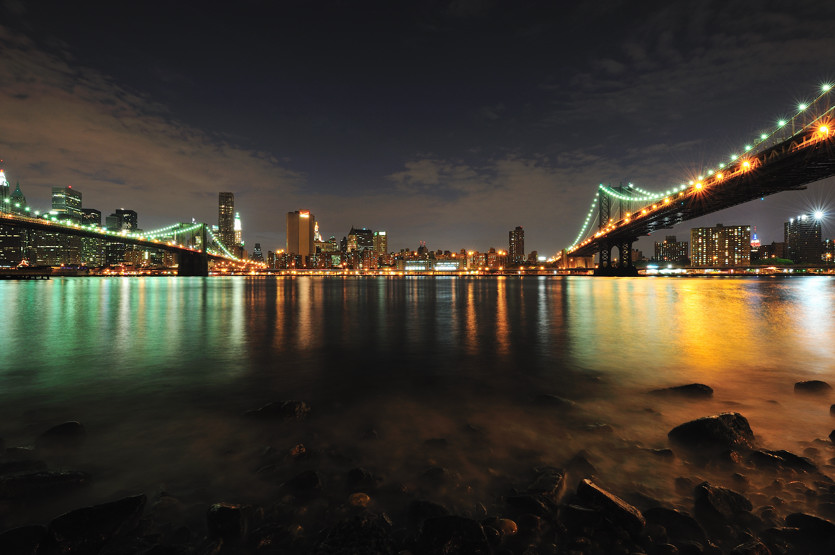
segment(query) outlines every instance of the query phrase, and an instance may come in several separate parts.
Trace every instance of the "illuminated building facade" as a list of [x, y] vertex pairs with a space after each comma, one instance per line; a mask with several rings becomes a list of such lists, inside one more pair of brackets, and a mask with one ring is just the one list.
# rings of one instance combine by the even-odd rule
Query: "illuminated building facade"
[[367, 228], [361, 228], [357, 229], [352, 227], [347, 237], [347, 252], [359, 251], [374, 250], [374, 239], [372, 230]]
[[286, 218], [286, 251], [289, 256], [295, 255], [305, 257], [309, 257], [315, 253], [315, 230], [316, 224], [314, 215], [308, 210], [299, 210], [292, 212], [288, 212]]
[[[99, 267], [104, 265], [106, 261], [105, 250], [105, 243], [103, 239], [91, 237], [81, 237], [81, 260], [83, 264], [89, 267]], [[101, 227], [102, 221], [102, 216], [99, 210], [88, 208], [82, 208], [82, 224], [86, 226], [92, 226]]]
[[803, 214], [784, 223], [784, 237], [787, 248], [787, 258], [791, 260], [796, 264], [818, 264], [822, 261], [823, 249], [821, 234], [821, 220], [812, 214]]
[[242, 222], [240, 216], [240, 214], [236, 212], [234, 217], [233, 230], [234, 235], [233, 246], [237, 247], [243, 245], [242, 232]]
[[686, 241], [678, 242], [676, 236], [667, 236], [663, 242], [655, 242], [654, 255], [654, 260], [658, 262], [681, 263], [686, 263], [688, 256], [688, 244]]
[[750, 264], [750, 238], [751, 230], [750, 226], [724, 226], [718, 223], [716, 227], [698, 228], [691, 229], [691, 265], [695, 267], [728, 268], [738, 266], [746, 266]]
[[387, 240], [387, 231], [374, 231], [373, 234], [373, 250], [375, 254], [379, 257], [384, 256], [388, 253]]
[[218, 217], [218, 239], [222, 242], [225, 247], [231, 251], [235, 243], [234, 226], [234, 194], [231, 192], [219, 192]]
[[54, 212], [59, 220], [68, 221], [81, 224], [82, 220], [82, 195], [80, 191], [75, 190], [70, 186], [65, 187], [52, 187], [52, 212]]
[[508, 261], [511, 264], [521, 264], [525, 262], [524, 231], [521, 226], [517, 226], [515, 229], [509, 232], [509, 238]]

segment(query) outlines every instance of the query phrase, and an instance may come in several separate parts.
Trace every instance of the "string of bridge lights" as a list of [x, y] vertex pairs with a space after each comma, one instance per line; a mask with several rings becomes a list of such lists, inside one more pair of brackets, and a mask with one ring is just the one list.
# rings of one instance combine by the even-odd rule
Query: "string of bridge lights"
[[[655, 201], [685, 190], [688, 186], [702, 189], [702, 181], [706, 176], [721, 175], [721, 171], [728, 165], [720, 161], [715, 168], [708, 169], [704, 175], [699, 175], [696, 181], [691, 180], [686, 184], [680, 184], [665, 191], [649, 191], [629, 183], [627, 187], [616, 190], [601, 183], [578, 235], [568, 250], [574, 250], [590, 228], [595, 218], [601, 192], [612, 198], [629, 202], [644, 202]], [[775, 128], [768, 132], [762, 132], [753, 142], [744, 145], [742, 155], [733, 152], [729, 157], [731, 163], [738, 161], [740, 157], [753, 155], [772, 139], [777, 138], [784, 140], [791, 138], [814, 125], [835, 110], [835, 105], [829, 108], [813, 119], [795, 131], [794, 124], [797, 119], [806, 113], [808, 109], [830, 93], [834, 85], [828, 83], [821, 85], [821, 93], [811, 102], [800, 102], [797, 106], [795, 114], [788, 119], [779, 119]], [[790, 122], [792, 126], [792, 132], [788, 137], [776, 135], [785, 130]], [[829, 128], [822, 125], [821, 132], [828, 134]], [[628, 194], [633, 190], [637, 195]]]
[[232, 254], [219, 239], [215, 236], [211, 230], [207, 227], [206, 229], [208, 234], [211, 238], [220, 248], [226, 256], [236, 261], [240, 262], [240, 259]]

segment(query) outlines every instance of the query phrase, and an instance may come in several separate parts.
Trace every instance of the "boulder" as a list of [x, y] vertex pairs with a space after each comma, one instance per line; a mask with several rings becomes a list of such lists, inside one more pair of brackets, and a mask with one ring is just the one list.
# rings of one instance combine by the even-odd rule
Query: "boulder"
[[38, 471], [21, 474], [16, 474], [0, 477], [0, 499], [19, 498], [37, 496], [49, 496], [61, 494], [72, 489], [89, 484], [91, 477], [88, 473], [77, 471]]
[[578, 485], [577, 494], [580, 499], [591, 505], [599, 508], [607, 519], [634, 534], [639, 534], [647, 522], [639, 510], [615, 495], [598, 486], [588, 479], [584, 479]]
[[538, 494], [523, 493], [518, 495], [510, 495], [505, 497], [505, 502], [508, 508], [509, 516], [516, 517], [525, 514], [531, 514], [543, 518], [552, 519], [556, 513], [557, 509], [557, 505], [545, 496]]
[[668, 433], [668, 437], [671, 443], [693, 453], [710, 455], [733, 448], [751, 448], [754, 441], [754, 435], [747, 420], [739, 413], [724, 413], [717, 415], [700, 418], [677, 426]]
[[745, 521], [753, 508], [751, 502], [744, 496], [727, 488], [712, 485], [706, 481], [695, 487], [694, 493], [695, 501], [694, 505], [696, 516], [704, 525], [715, 527], [722, 526], [727, 523]]
[[321, 489], [321, 481], [317, 472], [313, 470], [307, 470], [298, 474], [283, 484], [284, 488], [297, 495], [312, 495], [318, 493]]
[[695, 383], [690, 384], [665, 388], [652, 390], [651, 389], [650, 394], [660, 396], [667, 396], [683, 398], [710, 398], [713, 394], [713, 389], [705, 384]]
[[36, 555], [41, 545], [48, 541], [48, 532], [46, 527], [41, 525], [30, 525], [8, 530], [0, 534], [0, 553], [4, 553], [20, 555]]
[[825, 394], [831, 391], [832, 389], [831, 385], [824, 381], [818, 380], [810, 380], [806, 381], [801, 381], [794, 384], [794, 389], [795, 393], [814, 394]]
[[828, 520], [816, 516], [803, 513], [791, 513], [786, 518], [786, 525], [789, 527], [798, 528], [803, 534], [811, 539], [817, 540], [828, 543], [835, 542], [835, 524]]
[[76, 421], [68, 421], [50, 428], [44, 432], [36, 439], [35, 444], [36, 449], [41, 450], [60, 450], [75, 449], [81, 446], [84, 442], [86, 438], [86, 431], [83, 425]]
[[309, 415], [310, 409], [309, 405], [303, 401], [295, 400], [279, 401], [271, 402], [257, 409], [248, 411], [244, 414], [247, 416], [264, 419], [278, 419], [298, 421], [302, 421]]
[[660, 507], [653, 507], [643, 513], [648, 523], [659, 525], [664, 527], [670, 540], [674, 543], [679, 543], [685, 541], [691, 541], [704, 544], [707, 538], [704, 529], [693, 517], [686, 513], [677, 510]]
[[24, 459], [22, 460], [13, 460], [0, 463], [0, 476], [10, 474], [25, 472], [35, 472], [48, 470], [45, 462], [38, 460], [30, 460]]
[[391, 523], [385, 515], [378, 515], [370, 513], [365, 513], [338, 522], [324, 533], [324, 537], [315, 550], [316, 555], [345, 555], [362, 554], [393, 555], [395, 551], [395, 543], [391, 533]]
[[538, 494], [550, 499], [553, 503], [558, 503], [559, 499], [565, 491], [565, 471], [554, 467], [544, 467], [537, 470], [537, 474], [534, 480], [527, 489], [528, 493]]
[[447, 508], [437, 503], [425, 500], [414, 500], [409, 504], [408, 511], [408, 519], [415, 524], [422, 524], [426, 519], [444, 516], [448, 516], [450, 514]]
[[491, 548], [481, 524], [474, 520], [458, 516], [443, 516], [426, 520], [418, 538], [418, 553], [429, 555], [469, 555], [488, 554], [492, 552]]
[[146, 501], [146, 495], [137, 495], [112, 502], [75, 510], [58, 517], [49, 524], [49, 530], [61, 553], [98, 553], [105, 544], [115, 538], [125, 535], [137, 529]]
[[749, 456], [749, 461], [759, 468], [775, 468], [790, 469], [802, 472], [818, 472], [817, 466], [809, 459], [784, 450], [755, 450]]
[[738, 545], [731, 550], [730, 555], [772, 555], [770, 550], [764, 543], [757, 539], [750, 540], [751, 541]]
[[221, 503], [210, 505], [206, 516], [208, 535], [210, 539], [222, 539], [224, 543], [227, 543], [246, 539], [252, 514], [252, 507], [244, 505]]

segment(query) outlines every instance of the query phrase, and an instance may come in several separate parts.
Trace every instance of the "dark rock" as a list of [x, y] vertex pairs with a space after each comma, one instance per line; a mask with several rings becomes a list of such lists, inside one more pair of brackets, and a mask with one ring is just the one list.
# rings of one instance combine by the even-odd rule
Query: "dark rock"
[[764, 543], [757, 539], [755, 539], [737, 546], [731, 550], [731, 555], [771, 555], [771, 551], [769, 549]]
[[704, 544], [707, 538], [704, 529], [694, 518], [687, 514], [676, 510], [659, 507], [655, 507], [643, 512], [647, 522], [662, 526], [666, 529], [668, 537], [675, 543], [683, 541], [691, 541]]
[[1, 437], [0, 440], [0, 457], [2, 457], [4, 453], [5, 449], [5, 442]]
[[535, 404], [546, 407], [551, 407], [565, 409], [573, 408], [576, 404], [575, 402], [552, 394], [539, 394], [534, 399]]
[[807, 381], [802, 381], [795, 383], [794, 388], [795, 393], [822, 394], [830, 392], [832, 388], [827, 382], [819, 380], [811, 380]]
[[778, 450], [774, 451], [766, 450], [755, 450], [749, 456], [749, 461], [756, 466], [760, 468], [777, 468], [790, 469], [803, 472], [817, 472], [818, 470], [815, 464], [809, 459], [784, 450]]
[[9, 530], [0, 534], [0, 553], [20, 555], [36, 555], [40, 546], [49, 540], [47, 538], [48, 533], [47, 528], [41, 525], [30, 525]]
[[713, 486], [708, 482], [704, 482], [696, 486], [694, 493], [696, 517], [705, 525], [714, 528], [721, 527], [730, 522], [739, 522], [746, 519], [753, 507], [750, 501], [742, 495], [727, 488]]
[[565, 472], [561, 469], [550, 467], [545, 467], [537, 470], [537, 476], [527, 489], [528, 493], [538, 494], [550, 499], [553, 503], [558, 503], [559, 499], [565, 491]]
[[754, 441], [754, 435], [747, 420], [739, 413], [724, 413], [718, 415], [705, 417], [679, 425], [667, 434], [670, 442], [692, 452], [713, 454], [732, 448], [751, 448]]
[[602, 513], [598, 510], [574, 504], [568, 504], [560, 508], [560, 520], [568, 529], [577, 530], [587, 527], [596, 525], [603, 517]]
[[692, 495], [694, 491], [696, 486], [700, 481], [691, 477], [678, 476], [680, 477], [675, 478], [674, 483], [676, 492], [683, 496], [687, 496]]
[[518, 495], [511, 495], [504, 498], [509, 511], [509, 516], [514, 517], [524, 514], [532, 514], [544, 518], [552, 518], [556, 512], [557, 508], [556, 504], [546, 497], [538, 494], [522, 494]]
[[0, 499], [36, 496], [48, 496], [60, 494], [72, 489], [87, 485], [92, 477], [86, 473], [78, 471], [40, 471], [32, 473], [17, 474], [0, 477]]
[[832, 404], [830, 407], [830, 415], [835, 416], [835, 404]]
[[0, 463], [0, 476], [10, 474], [24, 472], [31, 472], [44, 471], [48, 468], [45, 462], [38, 460], [14, 460]]
[[675, 458], [674, 452], [670, 449], [648, 449], [648, 452], [660, 458], [665, 459], [671, 459]]
[[835, 430], [833, 430], [828, 436], [831, 442], [835, 443]]
[[510, 519], [493, 517], [483, 520], [481, 524], [485, 527], [490, 527], [498, 531], [502, 537], [517, 535], [518, 527], [517, 523]]
[[252, 417], [268, 419], [279, 419], [300, 421], [305, 419], [308, 415], [310, 411], [310, 407], [304, 401], [292, 400], [278, 401], [269, 403], [257, 409], [248, 411], [245, 414]]
[[785, 527], [773, 527], [762, 531], [759, 535], [760, 539], [768, 546], [774, 554], [803, 552], [799, 550], [807, 543], [807, 539], [803, 532], [797, 528]]
[[444, 516], [425, 520], [418, 541], [418, 552], [426, 555], [485, 554], [491, 553], [491, 549], [480, 523], [473, 520], [458, 516]]
[[222, 503], [212, 504], [208, 510], [206, 516], [208, 535], [210, 539], [221, 539], [226, 543], [234, 541], [246, 539], [250, 523], [252, 512], [252, 508], [248, 506]]
[[597, 471], [593, 464], [588, 459], [589, 455], [585, 450], [581, 450], [572, 457], [566, 464], [566, 470], [576, 476], [580, 476], [584, 478], [593, 476]]
[[313, 470], [307, 470], [298, 474], [283, 484], [283, 487], [295, 494], [300, 495], [309, 495], [318, 493], [321, 488], [321, 481], [317, 472]]
[[386, 555], [395, 554], [395, 543], [391, 531], [391, 522], [383, 515], [367, 513], [348, 518], [337, 523], [325, 532], [324, 538], [317, 547], [315, 553], [323, 555], [346, 555], [365, 554]]
[[786, 526], [800, 529], [803, 534], [823, 541], [830, 542], [835, 541], [835, 524], [828, 520], [815, 516], [803, 513], [791, 513], [786, 518]]
[[80, 447], [86, 439], [86, 431], [83, 425], [76, 421], [70, 421], [57, 425], [47, 430], [38, 437], [35, 442], [36, 449], [41, 450], [59, 450], [74, 449]]
[[640, 511], [613, 494], [601, 488], [588, 479], [584, 479], [579, 483], [577, 493], [578, 497], [594, 506], [599, 507], [605, 516], [614, 523], [623, 527], [633, 534], [639, 534], [646, 522]]
[[131, 532], [137, 528], [146, 502], [146, 495], [137, 495], [112, 502], [71, 511], [53, 520], [49, 525], [49, 530], [61, 553], [71, 553], [76, 554], [97, 553], [108, 541]]
[[419, 479], [424, 484], [433, 487], [453, 487], [457, 486], [460, 479], [458, 474], [443, 467], [436, 466], [428, 469], [422, 473]]
[[346, 476], [346, 484], [350, 490], [354, 490], [358, 488], [363, 489], [375, 488], [379, 480], [367, 469], [359, 467], [349, 470]]
[[450, 515], [446, 507], [437, 503], [425, 500], [413, 500], [410, 504], [408, 510], [408, 519], [415, 524], [420, 524], [427, 519]]
[[33, 460], [37, 458], [37, 454], [33, 447], [27, 447], [12, 447], [6, 448], [4, 455], [4, 459], [8, 461]]
[[693, 398], [705, 398], [712, 397], [713, 393], [713, 389], [705, 384], [695, 383], [667, 388], [658, 389], [650, 391], [650, 394], [662, 396], [671, 396]]

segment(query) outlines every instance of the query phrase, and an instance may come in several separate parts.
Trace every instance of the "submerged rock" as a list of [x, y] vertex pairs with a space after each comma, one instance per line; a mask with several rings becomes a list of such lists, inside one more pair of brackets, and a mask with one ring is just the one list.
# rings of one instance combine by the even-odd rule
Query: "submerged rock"
[[246, 416], [268, 419], [279, 419], [300, 421], [305, 419], [308, 415], [310, 411], [309, 405], [303, 401], [293, 400], [279, 401], [271, 402], [257, 409], [251, 410], [245, 413]]
[[36, 439], [35, 444], [36, 449], [41, 450], [57, 450], [74, 449], [80, 447], [86, 439], [86, 431], [83, 425], [76, 421], [70, 421], [57, 425], [45, 431]]
[[717, 415], [701, 418], [679, 425], [668, 433], [669, 442], [692, 452], [712, 454], [733, 448], [751, 448], [754, 441], [754, 435], [746, 418], [738, 413], [724, 413]]
[[794, 392], [799, 393], [822, 394], [830, 392], [832, 389], [831, 385], [824, 381], [818, 380], [809, 380], [807, 381], [801, 381], [794, 384]]
[[588, 503], [599, 508], [606, 517], [615, 524], [621, 526], [633, 534], [638, 534], [646, 524], [643, 514], [636, 508], [615, 495], [598, 486], [588, 479], [583, 479], [578, 486], [577, 493], [579, 498]]
[[693, 398], [708, 398], [713, 396], [713, 389], [705, 384], [695, 383], [690, 384], [665, 388], [652, 390], [649, 394], [663, 396], [671, 396]]
[[113, 502], [75, 510], [54, 519], [49, 525], [49, 530], [61, 553], [97, 553], [108, 541], [131, 532], [137, 528], [146, 502], [146, 495], [137, 495]]

